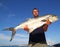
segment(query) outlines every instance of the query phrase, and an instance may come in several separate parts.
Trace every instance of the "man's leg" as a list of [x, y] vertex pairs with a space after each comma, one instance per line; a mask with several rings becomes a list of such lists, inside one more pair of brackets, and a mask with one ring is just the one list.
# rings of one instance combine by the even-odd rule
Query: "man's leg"
[[47, 44], [37, 43], [31, 41], [28, 46], [29, 47], [48, 47]]

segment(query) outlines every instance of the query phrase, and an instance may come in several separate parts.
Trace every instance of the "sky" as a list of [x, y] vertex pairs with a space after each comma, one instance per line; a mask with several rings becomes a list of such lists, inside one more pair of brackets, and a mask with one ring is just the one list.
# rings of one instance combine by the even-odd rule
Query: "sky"
[[9, 31], [1, 31], [5, 28], [10, 27], [15, 27], [29, 18], [32, 18], [33, 17], [32, 12], [33, 8], [38, 8], [39, 10], [39, 15], [42, 16], [46, 14], [54, 14], [58, 16], [59, 20], [55, 22], [50, 25], [49, 25], [48, 29], [45, 33], [46, 38], [47, 42], [47, 44], [53, 45], [52, 44], [60, 43], [60, 0], [0, 0], [0, 45], [27, 45], [29, 41], [29, 33], [23, 30], [18, 30], [15, 35], [13, 40], [12, 41], [12, 42], [9, 41], [11, 37], [11, 32]]

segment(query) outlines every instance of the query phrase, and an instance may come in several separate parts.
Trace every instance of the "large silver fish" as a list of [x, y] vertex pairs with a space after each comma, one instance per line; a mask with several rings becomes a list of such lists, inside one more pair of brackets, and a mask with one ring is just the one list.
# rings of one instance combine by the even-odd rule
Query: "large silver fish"
[[51, 22], [54, 22], [58, 20], [58, 17], [55, 15], [49, 14], [44, 16], [36, 18], [31, 18], [24, 22], [14, 28], [10, 27], [10, 28], [3, 29], [5, 30], [9, 30], [12, 31], [12, 35], [10, 41], [12, 40], [16, 32], [16, 30], [21, 29], [25, 29], [23, 28], [27, 25], [29, 29], [28, 33], [29, 32], [30, 33], [34, 31], [32, 30], [34, 30], [39, 27], [40, 27], [45, 24], [47, 19]]

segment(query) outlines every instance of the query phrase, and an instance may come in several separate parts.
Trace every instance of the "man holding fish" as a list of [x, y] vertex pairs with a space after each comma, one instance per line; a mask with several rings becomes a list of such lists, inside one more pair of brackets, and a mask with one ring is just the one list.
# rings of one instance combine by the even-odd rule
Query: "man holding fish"
[[[30, 33], [29, 38], [29, 42], [28, 47], [48, 47], [47, 44], [45, 36], [45, 31], [47, 31], [48, 27], [51, 23], [47, 18], [46, 22], [47, 23], [43, 25], [43, 26], [36, 29], [32, 32]], [[34, 18], [38, 18], [39, 17], [38, 13], [39, 15], [39, 10], [36, 8], [34, 8], [32, 12], [32, 13], [34, 17]], [[27, 24], [24, 29], [25, 30], [29, 31], [27, 30], [29, 30]]]

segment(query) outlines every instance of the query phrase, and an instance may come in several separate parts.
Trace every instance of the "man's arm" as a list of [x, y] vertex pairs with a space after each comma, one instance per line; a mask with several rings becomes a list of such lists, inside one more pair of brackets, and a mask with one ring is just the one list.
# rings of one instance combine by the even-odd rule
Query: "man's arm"
[[48, 27], [51, 23], [47, 18], [46, 23], [43, 27], [43, 30], [46, 31], [47, 31]]

